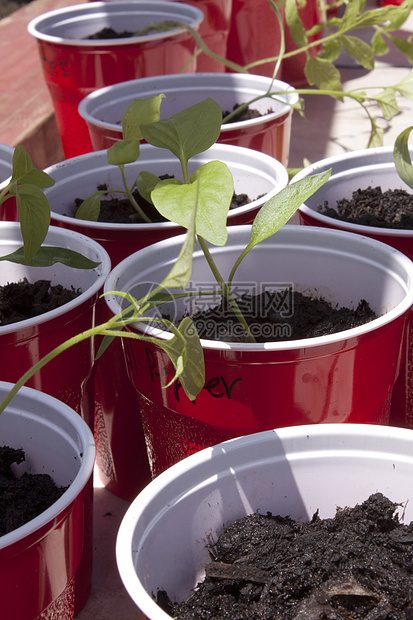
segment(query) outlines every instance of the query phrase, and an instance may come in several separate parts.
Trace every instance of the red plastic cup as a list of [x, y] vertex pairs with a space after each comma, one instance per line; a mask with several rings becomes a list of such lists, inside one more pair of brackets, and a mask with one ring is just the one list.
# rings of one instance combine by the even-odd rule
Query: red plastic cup
[[32, 20], [28, 26], [28, 31], [36, 38], [45, 79], [52, 97], [58, 129], [66, 159], [92, 150], [87, 128], [77, 109], [79, 102], [92, 91], [107, 85], [130, 79], [162, 74], [175, 73], [182, 70], [193, 71], [196, 66], [195, 61], [186, 66], [195, 52], [195, 40], [187, 30], [177, 28], [166, 33], [149, 34], [144, 36], [97, 40], [84, 39], [106, 26], [118, 31], [138, 32], [151, 23], [168, 20], [185, 22], [197, 29], [203, 18], [202, 11], [186, 4], [157, 0], [132, 2], [91, 2], [48, 12]]
[[[275, 57], [280, 53], [281, 39], [280, 27], [275, 13], [272, 9], [268, 0], [233, 0], [231, 23], [227, 46], [227, 59], [242, 66], [261, 60]], [[272, 77], [275, 69], [276, 61], [266, 62], [250, 69], [250, 73]], [[227, 72], [233, 72], [227, 68]]]
[[[202, 10], [204, 14], [204, 18], [199, 28], [199, 34], [208, 48], [221, 57], [226, 58], [228, 37], [229, 33], [232, 10], [232, 0], [173, 0], [193, 6]], [[225, 65], [217, 60], [202, 52], [197, 58], [196, 72], [219, 72], [225, 70]]]
[[[274, 428], [313, 423], [388, 423], [393, 386], [398, 376], [404, 341], [407, 317], [413, 298], [413, 263], [404, 255], [377, 241], [339, 231], [285, 225], [279, 232], [255, 248], [241, 264], [237, 272], [237, 292], [260, 292], [291, 284], [296, 290], [323, 296], [334, 303], [351, 307], [364, 298], [380, 316], [369, 323], [337, 334], [287, 342], [268, 342], [264, 344], [247, 344], [202, 340], [207, 375], [205, 383], [194, 403], [188, 399], [178, 381], [166, 387], [174, 375], [172, 364], [162, 350], [151, 343], [125, 338], [124, 343], [131, 379], [137, 390], [152, 473], [156, 476], [176, 462], [201, 449], [231, 438]], [[125, 291], [138, 298], [163, 279], [173, 265], [183, 241], [182, 236], [144, 248], [115, 267], [105, 283], [105, 291]], [[209, 246], [224, 279], [250, 237], [250, 226], [229, 227], [229, 239], [226, 247]], [[209, 269], [200, 249], [195, 247], [191, 290], [205, 290], [212, 285]], [[173, 318], [191, 311], [187, 301], [181, 299], [165, 306], [162, 311]], [[122, 305], [121, 298], [113, 294], [104, 297], [112, 313], [117, 313]], [[168, 340], [172, 335], [159, 329], [147, 328], [145, 334]], [[128, 329], [144, 330], [141, 322]], [[208, 304], [215, 305], [219, 299], [218, 293]], [[295, 311], [287, 302], [284, 312]]]
[[[91, 484], [95, 457], [95, 447], [92, 433], [83, 420], [75, 412], [60, 401], [38, 391], [23, 387], [2, 414], [0, 420], [2, 443], [17, 448], [22, 447], [26, 456], [25, 462], [17, 467], [20, 475], [24, 472], [42, 474], [47, 472], [58, 486], [69, 487], [55, 503], [29, 522], [0, 538], [0, 592], [2, 617], [23, 620], [58, 618], [62, 620], [72, 620], [79, 609], [76, 609], [76, 582], [84, 555], [84, 547], [91, 548], [91, 528], [92, 512], [85, 521], [86, 495]], [[13, 384], [1, 381], [0, 386], [0, 400], [5, 398]]]
[[[120, 339], [116, 339], [98, 361], [96, 371], [97, 399], [95, 405], [95, 436], [97, 447], [97, 460], [102, 480], [107, 488], [121, 497], [132, 499], [151, 479], [136, 391], [128, 378]], [[73, 217], [74, 201], [77, 197], [86, 197], [96, 190], [98, 184], [106, 183], [110, 188], [121, 188], [120, 170], [108, 164], [106, 151], [99, 151], [74, 158], [50, 167], [45, 171], [56, 181], [54, 186], [45, 190], [52, 209], [51, 217], [54, 224], [84, 233], [101, 243], [108, 252], [114, 266], [138, 250], [150, 244], [183, 233], [183, 228], [170, 222], [151, 224], [113, 224], [81, 221]], [[257, 198], [249, 204], [231, 211], [228, 222], [237, 224], [251, 222], [260, 206], [288, 183], [287, 170], [276, 160], [259, 152], [225, 145], [216, 145], [208, 151], [193, 158], [189, 164], [194, 168], [212, 160], [225, 161], [233, 173], [236, 191]], [[136, 164], [125, 166], [125, 174], [130, 185], [140, 170], [147, 170], [158, 175], [168, 173], [177, 177], [181, 175], [179, 160], [162, 149], [145, 144], [141, 148], [140, 158]], [[107, 315], [106, 305], [102, 302], [98, 319], [103, 320]]]
[[277, 80], [272, 84], [271, 79], [261, 75], [218, 73], [193, 74], [177, 74], [133, 80], [109, 86], [91, 93], [79, 105], [79, 113], [87, 124], [94, 151], [108, 148], [123, 138], [121, 121], [128, 106], [134, 99], [164, 94], [161, 106], [161, 118], [169, 118], [174, 114], [204, 99], [207, 95], [216, 101], [224, 112], [233, 110], [234, 105], [248, 102], [267, 93], [269, 88], [276, 98], [262, 97], [250, 106], [260, 112], [260, 117], [222, 125], [218, 142], [252, 149], [265, 153], [287, 165], [289, 156], [293, 105], [298, 101], [298, 96], [288, 83]]
[[[325, 159], [315, 163], [301, 171], [296, 178], [319, 172], [332, 167], [331, 177], [319, 192], [315, 193], [299, 210], [300, 223], [309, 226], [325, 227], [357, 234], [383, 242], [403, 253], [413, 261], [413, 230], [389, 229], [347, 223], [318, 213], [317, 206], [327, 200], [333, 209], [338, 199], [351, 198], [352, 192], [358, 189], [380, 186], [384, 192], [388, 189], [404, 189], [411, 193], [410, 188], [402, 182], [396, 171], [393, 158], [393, 147], [379, 147], [361, 150]], [[411, 310], [406, 347], [399, 378], [394, 389], [390, 419], [391, 424], [413, 428], [413, 379], [411, 375], [413, 360], [413, 332], [412, 328], [413, 310]]]
[[[6, 262], [2, 262], [1, 284], [21, 280], [24, 276], [31, 282], [41, 279], [51, 280], [52, 284], [61, 284], [68, 288], [72, 286], [83, 291], [80, 296], [61, 307], [34, 318], [9, 325], [0, 326], [0, 363], [2, 380], [14, 383], [40, 359], [69, 338], [89, 329], [93, 325], [96, 302], [102, 291], [103, 283], [110, 270], [110, 260], [106, 251], [94, 241], [83, 235], [56, 227], [50, 227], [45, 243], [50, 245], [71, 248], [102, 264], [94, 270], [82, 270], [72, 269], [59, 264], [49, 268], [32, 267]], [[94, 425], [94, 385], [93, 350], [89, 340], [68, 350], [47, 365], [27, 382], [28, 386], [57, 398], [81, 415], [92, 430]], [[75, 580], [75, 604], [76, 612], [82, 608], [90, 594], [92, 562], [92, 540], [89, 536]], [[22, 245], [19, 224], [15, 222], [0, 222], [0, 237], [1, 255], [6, 255]], [[92, 481], [85, 490], [83, 508], [85, 525], [91, 532], [92, 524], [91, 518], [92, 512], [93, 490]]]

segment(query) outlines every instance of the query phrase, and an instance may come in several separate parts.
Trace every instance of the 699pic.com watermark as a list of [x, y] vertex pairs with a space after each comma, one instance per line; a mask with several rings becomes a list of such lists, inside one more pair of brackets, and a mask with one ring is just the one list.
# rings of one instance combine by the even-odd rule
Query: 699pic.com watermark
[[[186, 297], [169, 301], [163, 306], [151, 309], [150, 315], [158, 318], [165, 317], [176, 324], [185, 316], [191, 317], [200, 336], [205, 339], [242, 340], [245, 336], [244, 328], [236, 318], [231, 307], [223, 297], [218, 286], [212, 288], [210, 283], [190, 283], [185, 289]], [[248, 323], [252, 335], [261, 339], [270, 340], [287, 339], [291, 337], [291, 326], [288, 320], [294, 313], [293, 283], [263, 283], [245, 282], [235, 284], [232, 288], [232, 293], [236, 300], [239, 308]]]

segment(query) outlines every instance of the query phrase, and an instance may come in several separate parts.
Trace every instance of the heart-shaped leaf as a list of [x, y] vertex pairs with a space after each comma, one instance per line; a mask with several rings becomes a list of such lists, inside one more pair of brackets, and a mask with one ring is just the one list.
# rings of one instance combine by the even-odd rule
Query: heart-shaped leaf
[[198, 204], [195, 229], [197, 234], [215, 245], [225, 245], [227, 238], [227, 218], [232, 199], [234, 188], [232, 175], [225, 163], [218, 161], [212, 161], [202, 166], [191, 175], [191, 184], [173, 185], [161, 181], [152, 193], [152, 200], [157, 210], [167, 219], [187, 228], [196, 200]]
[[181, 162], [182, 168], [186, 172], [188, 160], [195, 155], [208, 149], [216, 142], [219, 136], [222, 122], [222, 112], [220, 107], [211, 97], [175, 114], [171, 118], [162, 120], [152, 124], [141, 126], [142, 137], [152, 145], [170, 150]]

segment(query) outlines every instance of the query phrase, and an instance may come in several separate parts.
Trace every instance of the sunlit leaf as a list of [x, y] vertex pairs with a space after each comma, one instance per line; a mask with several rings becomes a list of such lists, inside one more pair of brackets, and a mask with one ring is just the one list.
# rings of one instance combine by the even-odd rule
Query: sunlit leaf
[[373, 54], [377, 56], [382, 56], [388, 53], [389, 48], [383, 36], [377, 31], [373, 36], [370, 43]]
[[107, 151], [108, 163], [112, 165], [118, 165], [116, 166], [124, 165], [135, 162], [139, 158], [140, 150], [140, 141], [136, 138], [130, 138], [114, 143]]
[[140, 128], [142, 124], [147, 124], [158, 121], [160, 117], [160, 108], [161, 102], [165, 95], [161, 94], [156, 96], [150, 97], [143, 99], [137, 99], [130, 103], [122, 118], [123, 137], [124, 139], [135, 138], [141, 141], [142, 137]]
[[413, 99], [413, 70], [411, 70], [404, 79], [391, 87], [398, 92], [404, 97], [408, 99]]
[[309, 176], [291, 183], [279, 192], [263, 205], [257, 214], [252, 225], [250, 240], [246, 247], [241, 253], [234, 266], [231, 273], [231, 280], [236, 270], [243, 259], [255, 246], [276, 233], [294, 214], [298, 207], [302, 204], [320, 188], [326, 183], [331, 173], [331, 169], [324, 172]]
[[323, 90], [338, 91], [342, 91], [343, 89], [341, 82], [341, 75], [338, 69], [330, 62], [318, 57], [309, 57], [305, 67], [305, 72], [309, 85], [317, 85], [319, 89]]
[[225, 163], [218, 161], [212, 161], [202, 166], [192, 175], [190, 184], [183, 184], [178, 186], [162, 182], [153, 190], [152, 195], [153, 202], [158, 211], [167, 219], [187, 228], [190, 220], [195, 200], [199, 189], [196, 223], [196, 233], [208, 241], [216, 245], [224, 245], [227, 239], [227, 218], [234, 190], [232, 175]]
[[338, 41], [345, 51], [361, 65], [365, 68], [370, 70], [374, 69], [374, 56], [368, 44], [361, 40], [355, 37], [347, 35], [341, 35], [338, 39]]
[[212, 98], [208, 98], [166, 119], [147, 125], [142, 126], [141, 130], [144, 139], [152, 145], [170, 150], [181, 162], [182, 167], [186, 170], [188, 159], [210, 148], [217, 140], [220, 134], [222, 119], [222, 109]]
[[288, 27], [291, 33], [293, 39], [297, 46], [301, 47], [307, 45], [307, 37], [305, 29], [299, 15], [297, 7], [296, 0], [286, 0], [285, 9], [285, 19]]
[[394, 116], [400, 112], [400, 110], [396, 98], [394, 90], [391, 88], [387, 88], [373, 98], [379, 105], [382, 112], [383, 116], [386, 120], [390, 120]]
[[400, 52], [403, 53], [410, 62], [413, 62], [413, 46], [411, 42], [405, 39], [399, 37], [389, 36], [390, 39]]

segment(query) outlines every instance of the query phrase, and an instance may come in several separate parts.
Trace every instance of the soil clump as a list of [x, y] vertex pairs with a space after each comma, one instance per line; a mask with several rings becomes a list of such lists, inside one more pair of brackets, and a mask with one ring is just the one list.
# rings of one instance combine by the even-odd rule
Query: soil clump
[[25, 452], [21, 449], [17, 449], [6, 446], [0, 446], [0, 536], [7, 534], [28, 522], [40, 514], [54, 503], [65, 491], [67, 487], [58, 487], [48, 474], [30, 474], [26, 472], [19, 477], [12, 471], [12, 465], [22, 463], [25, 459]]
[[50, 280], [40, 280], [30, 283], [25, 277], [22, 281], [9, 283], [0, 287], [0, 326], [7, 325], [37, 316], [61, 306], [76, 298], [81, 292], [80, 290], [70, 289], [65, 288], [61, 285], [51, 285]]
[[411, 620], [413, 616], [412, 568], [413, 564], [413, 524], [403, 525], [396, 510], [400, 505], [392, 502], [379, 492], [353, 508], [338, 508], [334, 518], [320, 519], [317, 511], [308, 523], [298, 523], [288, 517], [255, 514], [242, 518], [226, 528], [210, 550], [212, 562], [206, 566], [206, 576], [186, 602], [176, 603], [170, 601], [167, 592], [160, 590], [157, 595], [157, 602], [170, 616], [179, 620], [323, 620]]

